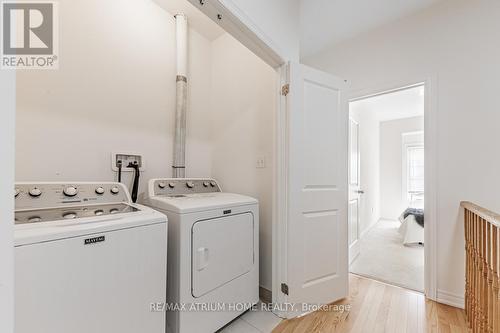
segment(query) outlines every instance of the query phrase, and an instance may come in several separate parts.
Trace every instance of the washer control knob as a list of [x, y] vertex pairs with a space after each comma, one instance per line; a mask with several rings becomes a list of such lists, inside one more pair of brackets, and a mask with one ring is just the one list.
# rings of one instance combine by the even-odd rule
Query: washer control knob
[[211, 181], [210, 183], [211, 187], [216, 187], [216, 185], [217, 185], [215, 181]]
[[162, 182], [161, 182], [158, 184], [159, 188], [164, 189], [166, 187], [166, 183]]
[[35, 187], [29, 190], [29, 195], [33, 197], [39, 197], [42, 193], [42, 192], [39, 188]]
[[100, 186], [96, 188], [95, 191], [96, 194], [100, 195], [104, 194], [105, 191], [103, 187]]
[[71, 197], [75, 196], [78, 192], [78, 189], [74, 186], [69, 186], [65, 188], [64, 188], [63, 192], [66, 196]]
[[29, 217], [28, 220], [29, 223], [36, 223], [41, 221], [42, 220], [41, 217], [37, 216], [31, 216], [33, 217]]
[[117, 186], [113, 186], [110, 190], [111, 193], [115, 195], [119, 193], [120, 191], [118, 187]]
[[68, 213], [64, 213], [63, 216], [64, 219], [73, 219], [77, 217], [77, 214], [74, 212], [66, 212]]
[[15, 197], [17, 197], [19, 195], [20, 191], [20, 189], [19, 188], [15, 188]]
[[208, 182], [203, 182], [203, 186], [206, 187], [207, 187], [211, 184]]
[[175, 183], [171, 182], [168, 184], [169, 188], [173, 188], [172, 189], [175, 187]]
[[186, 186], [189, 188], [194, 188], [195, 184], [192, 182], [186, 182]]

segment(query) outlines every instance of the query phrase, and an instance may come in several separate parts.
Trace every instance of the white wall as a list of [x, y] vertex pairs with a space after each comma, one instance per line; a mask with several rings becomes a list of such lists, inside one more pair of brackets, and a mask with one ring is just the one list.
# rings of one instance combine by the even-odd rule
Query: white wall
[[[149, 178], [171, 176], [171, 166], [175, 103], [175, 27], [173, 17], [150, 1], [132, 0], [109, 0], [104, 3], [97, 0], [62, 0], [61, 5], [61, 62], [59, 71], [20, 71], [17, 86], [16, 180], [115, 180], [115, 174], [111, 169], [111, 151], [138, 151], [146, 157], [147, 169], [142, 175], [141, 191], [145, 190]], [[271, 273], [273, 136], [275, 107], [276, 72], [227, 33], [212, 42], [191, 29], [189, 35], [189, 93], [188, 100], [186, 161], [188, 177], [214, 177], [221, 181], [224, 190], [250, 195], [260, 199], [261, 284], [271, 290]], [[256, 169], [256, 159], [262, 155], [266, 160], [266, 169]], [[124, 180], [130, 184], [131, 174]], [[135, 24], [129, 23], [132, 16]]]
[[[142, 175], [141, 190], [145, 189], [147, 178], [171, 176], [172, 145], [174, 125], [175, 97], [175, 19], [151, 1], [129, 0], [62, 0], [60, 10], [60, 69], [55, 71], [19, 71], [17, 85], [16, 180], [95, 180], [110, 181], [116, 179], [111, 167], [111, 151], [137, 151], [145, 156], [147, 169]], [[194, 177], [211, 175], [210, 121], [211, 117], [209, 107], [210, 86], [211, 42], [194, 31], [189, 30], [189, 105], [187, 139], [187, 176]], [[132, 173], [126, 173], [125, 182], [130, 183]]]
[[[222, 185], [224, 191], [240, 193], [258, 198], [260, 205], [260, 284], [270, 291], [272, 287], [272, 201], [273, 179], [273, 138], [274, 128], [276, 75], [274, 70], [249, 51], [232, 37], [227, 34], [214, 41], [212, 51], [212, 78], [211, 103], [213, 146], [213, 162], [212, 167], [213, 175]], [[260, 156], [265, 157], [266, 167], [257, 169], [256, 162]]]
[[365, 193], [360, 196], [359, 218], [360, 220], [358, 233], [362, 236], [372, 226], [379, 220], [380, 216], [380, 124], [376, 114], [362, 103], [354, 102], [350, 104], [350, 115], [359, 125], [360, 172], [360, 187]]
[[403, 195], [403, 176], [403, 133], [423, 131], [424, 127], [424, 117], [414, 117], [412, 118], [403, 119], [381, 122], [380, 125], [380, 203], [381, 217], [389, 219], [397, 219], [408, 206], [408, 202]]
[[275, 51], [285, 60], [295, 61], [299, 61], [299, 34], [300, 4], [299, 0], [218, 0], [225, 6], [239, 17], [241, 12], [245, 17], [253, 26], [257, 27], [264, 38], [264, 42], [270, 42], [271, 46], [275, 47]]
[[459, 216], [459, 201], [468, 200], [500, 213], [498, 166], [500, 162], [498, 152], [498, 133], [500, 129], [500, 113], [498, 109], [498, 97], [500, 69], [500, 2], [492, 0], [449, 0], [429, 9], [343, 43], [316, 56], [306, 59], [307, 63], [345, 78], [351, 82], [353, 89], [375, 89], [378, 85], [431, 75], [437, 77], [438, 83], [434, 88], [437, 95], [437, 146], [438, 154], [437, 177], [437, 239], [438, 295], [461, 301], [464, 294], [464, 247], [463, 222]]
[[16, 72], [12, 71], [0, 70], [0, 95], [2, 118], [0, 125], [0, 154], [2, 157], [2, 164], [0, 168], [2, 175], [0, 178], [0, 332], [5, 333], [14, 333], [14, 328], [13, 324], [14, 318], [13, 288], [14, 280], [13, 247], [13, 219], [14, 199], [13, 195], [14, 163], [15, 95], [15, 86]]

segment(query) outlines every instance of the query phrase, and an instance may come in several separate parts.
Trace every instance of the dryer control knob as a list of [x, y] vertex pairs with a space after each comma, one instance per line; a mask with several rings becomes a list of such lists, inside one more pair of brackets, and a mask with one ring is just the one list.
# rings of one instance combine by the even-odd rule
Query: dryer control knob
[[15, 197], [17, 197], [19, 195], [20, 191], [20, 189], [19, 188], [15, 188]]
[[203, 186], [206, 187], [207, 187], [211, 184], [208, 182], [203, 182]]
[[217, 185], [215, 181], [211, 181], [213, 182], [210, 182], [211, 187], [215, 187]]
[[103, 187], [98, 187], [95, 189], [95, 193], [99, 195], [105, 194], [104, 193], [105, 191]]
[[39, 197], [42, 193], [42, 192], [39, 188], [35, 187], [29, 190], [29, 195], [33, 197]]
[[186, 186], [189, 188], [194, 188], [195, 184], [192, 182], [186, 182]]
[[158, 183], [159, 188], [164, 189], [166, 186], [167, 185], [163, 182], [159, 182], [161, 183]]
[[110, 191], [111, 193], [115, 195], [119, 193], [120, 191], [118, 187], [116, 186], [115, 186], [111, 188]]
[[71, 197], [75, 196], [78, 192], [78, 189], [74, 186], [69, 186], [65, 188], [64, 188], [63, 192], [66, 196]]
[[175, 187], [175, 183], [171, 182], [167, 185], [171, 188], [174, 188]]

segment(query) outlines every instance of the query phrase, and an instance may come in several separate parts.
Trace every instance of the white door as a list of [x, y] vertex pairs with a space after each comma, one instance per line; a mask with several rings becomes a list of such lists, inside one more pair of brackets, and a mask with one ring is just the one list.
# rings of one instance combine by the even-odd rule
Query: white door
[[288, 207], [287, 232], [287, 270], [288, 302], [297, 305], [294, 309], [287, 311], [288, 318], [314, 310], [302, 304], [327, 304], [348, 296], [348, 229], [347, 225], [348, 193], [348, 159], [347, 155], [348, 137], [348, 108], [345, 96], [346, 82], [331, 75], [300, 64], [290, 64], [289, 70], [290, 90], [287, 96], [288, 140]]
[[359, 237], [359, 233], [361, 200], [360, 196], [363, 192], [360, 187], [360, 160], [359, 137], [359, 123], [354, 120], [355, 119], [350, 118], [349, 123], [349, 201], [348, 205], [349, 241], [349, 265], [359, 254], [360, 250]]
[[[192, 295], [196, 298], [201, 297], [227, 283], [251, 271], [254, 264], [254, 221], [252, 213], [244, 213], [207, 220], [197, 221], [192, 228], [192, 251], [193, 255], [192, 266]], [[221, 237], [221, 235], [232, 235], [229, 237]]]

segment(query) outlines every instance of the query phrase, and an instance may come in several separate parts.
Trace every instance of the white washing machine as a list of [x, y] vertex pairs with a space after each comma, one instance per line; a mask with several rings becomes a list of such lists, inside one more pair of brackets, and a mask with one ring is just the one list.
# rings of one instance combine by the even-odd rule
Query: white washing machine
[[167, 219], [165, 215], [144, 206], [133, 204], [126, 188], [120, 183], [17, 183], [15, 190], [15, 321], [16, 333], [86, 333], [90, 332], [109, 333], [135, 333], [140, 332], [165, 333], [165, 313], [152, 311], [151, 303], [165, 302], [166, 294]]
[[146, 204], [166, 214], [169, 220], [167, 304], [171, 311], [167, 311], [167, 333], [192, 333], [215, 332], [237, 317], [258, 301], [259, 287], [259, 219], [258, 200], [247, 196], [222, 192], [217, 182], [212, 179], [153, 179], [149, 181]]

